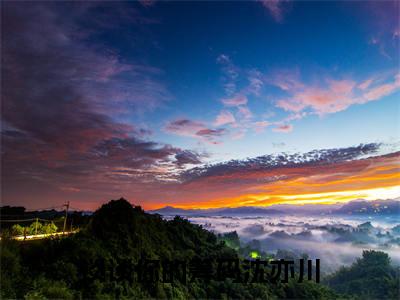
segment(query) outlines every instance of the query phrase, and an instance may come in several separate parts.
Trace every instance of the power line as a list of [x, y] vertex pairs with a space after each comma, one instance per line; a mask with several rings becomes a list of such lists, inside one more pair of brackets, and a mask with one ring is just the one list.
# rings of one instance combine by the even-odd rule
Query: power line
[[44, 222], [54, 222], [54, 220], [43, 219], [39, 218], [33, 218], [29, 219], [22, 219], [6, 220], [1, 220], [0, 218], [0, 222], [15, 222], [13, 223], [24, 222], [34, 221], [36, 220]]
[[33, 212], [41, 210], [50, 210], [58, 208], [62, 208], [65, 206], [63, 205], [57, 205], [59, 206], [46, 207], [31, 209], [30, 209], [25, 212]]
[[[24, 214], [0, 214], [0, 221], [2, 223], [10, 223], [29, 222], [36, 221], [34, 220], [45, 222], [60, 222], [61, 220], [56, 221], [58, 220], [52, 219], [53, 220], [39, 218], [37, 217], [33, 218], [21, 219], [1, 219], [3, 217], [8, 217], [33, 216], [31, 215], [37, 216], [43, 213], [42, 211], [49, 210], [57, 208], [64, 208], [65, 213], [64, 220], [63, 231], [64, 233], [66, 229], [67, 219], [68, 215], [74, 212], [82, 212], [81, 209], [73, 207], [70, 206], [70, 202], [69, 201], [62, 205], [43, 208], [38, 208], [34, 210], [27, 211], [26, 210]], [[57, 211], [57, 213], [61, 213], [61, 211]], [[74, 211], [69, 211], [69, 210], [73, 210]]]
[[24, 222], [33, 221], [37, 219], [35, 218], [31, 218], [33, 219], [29, 219], [15, 220], [0, 220], [0, 222]]
[[[39, 213], [43, 213], [43, 211], [47, 211], [51, 210], [55, 208], [63, 208], [65, 207], [65, 203], [64, 205], [51, 207], [43, 208], [38, 208], [34, 210], [28, 210], [23, 214], [1, 214], [0, 212], [0, 216], [22, 216], [26, 214]], [[69, 207], [70, 212], [79, 212], [84, 211], [80, 208], [74, 207]], [[62, 211], [56, 211], [59, 213]]]

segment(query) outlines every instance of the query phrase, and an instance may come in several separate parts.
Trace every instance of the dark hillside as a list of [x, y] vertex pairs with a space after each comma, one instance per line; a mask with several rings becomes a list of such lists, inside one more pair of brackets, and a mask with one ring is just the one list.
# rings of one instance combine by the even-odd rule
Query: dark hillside
[[189, 280], [185, 283], [178, 278], [174, 278], [173, 283], [154, 282], [140, 281], [136, 274], [140, 264], [140, 258], [156, 260], [176, 260], [189, 261], [199, 259], [211, 259], [211, 264], [215, 267], [215, 259], [239, 258], [238, 253], [220, 240], [212, 233], [179, 217], [169, 221], [164, 220], [158, 215], [147, 214], [139, 206], [133, 207], [125, 199], [108, 202], [93, 214], [87, 227], [73, 236], [22, 243], [4, 239], [1, 243], [1, 298], [51, 299], [100, 298], [172, 298], [176, 299], [203, 298], [221, 299], [225, 298], [238, 299], [250, 299], [299, 298], [310, 299], [335, 298], [334, 292], [323, 285], [308, 281], [301, 283], [291, 279], [288, 284], [248, 283], [233, 283], [233, 279], [229, 278], [223, 281], [197, 279], [193, 281]]

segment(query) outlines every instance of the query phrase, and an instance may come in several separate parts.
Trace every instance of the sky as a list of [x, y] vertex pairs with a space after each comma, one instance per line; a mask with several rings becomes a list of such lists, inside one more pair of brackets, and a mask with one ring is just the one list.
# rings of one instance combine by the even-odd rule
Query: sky
[[146, 0], [135, 2], [2, 2], [2, 37], [1, 148], [2, 158], [1, 195], [3, 205], [22, 205], [30, 209], [58, 206], [69, 200], [75, 208], [94, 209], [106, 201], [122, 197], [148, 210], [168, 205], [189, 208], [207, 208], [227, 206], [318, 203], [325, 204], [363, 199], [392, 199], [400, 196], [399, 148], [400, 142], [399, 1], [295, 1], [171, 2]]

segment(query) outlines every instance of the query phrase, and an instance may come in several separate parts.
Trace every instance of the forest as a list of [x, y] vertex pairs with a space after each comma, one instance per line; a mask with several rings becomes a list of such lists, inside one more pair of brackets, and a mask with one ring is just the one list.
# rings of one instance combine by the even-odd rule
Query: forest
[[[170, 282], [138, 280], [133, 276], [126, 276], [128, 266], [137, 266], [141, 260], [176, 260], [183, 261], [211, 259], [244, 259], [253, 258], [254, 252], [250, 246], [242, 247], [236, 234], [217, 235], [180, 217], [166, 220], [157, 214], [148, 214], [139, 206], [132, 206], [126, 199], [111, 200], [95, 212], [76, 234], [69, 236], [22, 242], [3, 237], [1, 241], [1, 299], [8, 299], [140, 299], [147, 298], [168, 299], [360, 299], [399, 299], [399, 268], [392, 265], [389, 255], [379, 251], [364, 251], [362, 256], [349, 266], [343, 267], [334, 273], [322, 276], [320, 284], [309, 280], [298, 282], [298, 270], [288, 283], [237, 283], [231, 278], [222, 281], [197, 279], [184, 282], [175, 278]], [[258, 257], [271, 259], [279, 254], [259, 253]]]

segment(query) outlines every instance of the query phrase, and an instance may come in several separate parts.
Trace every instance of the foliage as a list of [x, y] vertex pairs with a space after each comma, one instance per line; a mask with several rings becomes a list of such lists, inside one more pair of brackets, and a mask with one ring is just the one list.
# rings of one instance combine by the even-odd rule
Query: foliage
[[326, 283], [336, 291], [354, 296], [360, 299], [375, 299], [379, 298], [392, 299], [398, 299], [400, 287], [399, 278], [399, 270], [391, 266], [389, 256], [385, 253], [378, 251], [371, 250], [369, 251], [363, 251], [362, 258], [359, 259], [349, 267], [343, 267], [335, 273], [326, 278]]
[[41, 227], [41, 232], [45, 234], [51, 234], [57, 232], [58, 228], [57, 227], [53, 222], [50, 222], [46, 224]]
[[26, 234], [26, 235], [45, 234], [51, 234], [57, 232], [58, 228], [54, 223], [53, 221], [43, 224], [40, 222], [36, 222], [36, 221], [27, 226], [21, 226], [20, 224], [16, 224], [12, 226], [10, 232], [12, 237], [13, 236], [20, 236]]
[[16, 224], [12, 226], [11, 230], [11, 234], [14, 236], [23, 235], [24, 233], [24, 227], [18, 224]]
[[236, 231], [232, 231], [234, 232], [230, 232], [218, 235], [218, 240], [224, 241], [227, 246], [236, 250], [238, 250], [240, 247], [240, 242], [239, 237]]
[[43, 233], [42, 231], [42, 227], [43, 227], [42, 223], [38, 222], [33, 222], [27, 229], [27, 234], [29, 235], [33, 235]]
[[27, 300], [56, 299], [74, 299], [74, 294], [66, 285], [63, 281], [54, 281], [48, 280], [44, 278], [40, 278], [40, 279], [34, 282], [34, 289], [30, 291], [23, 297]]

